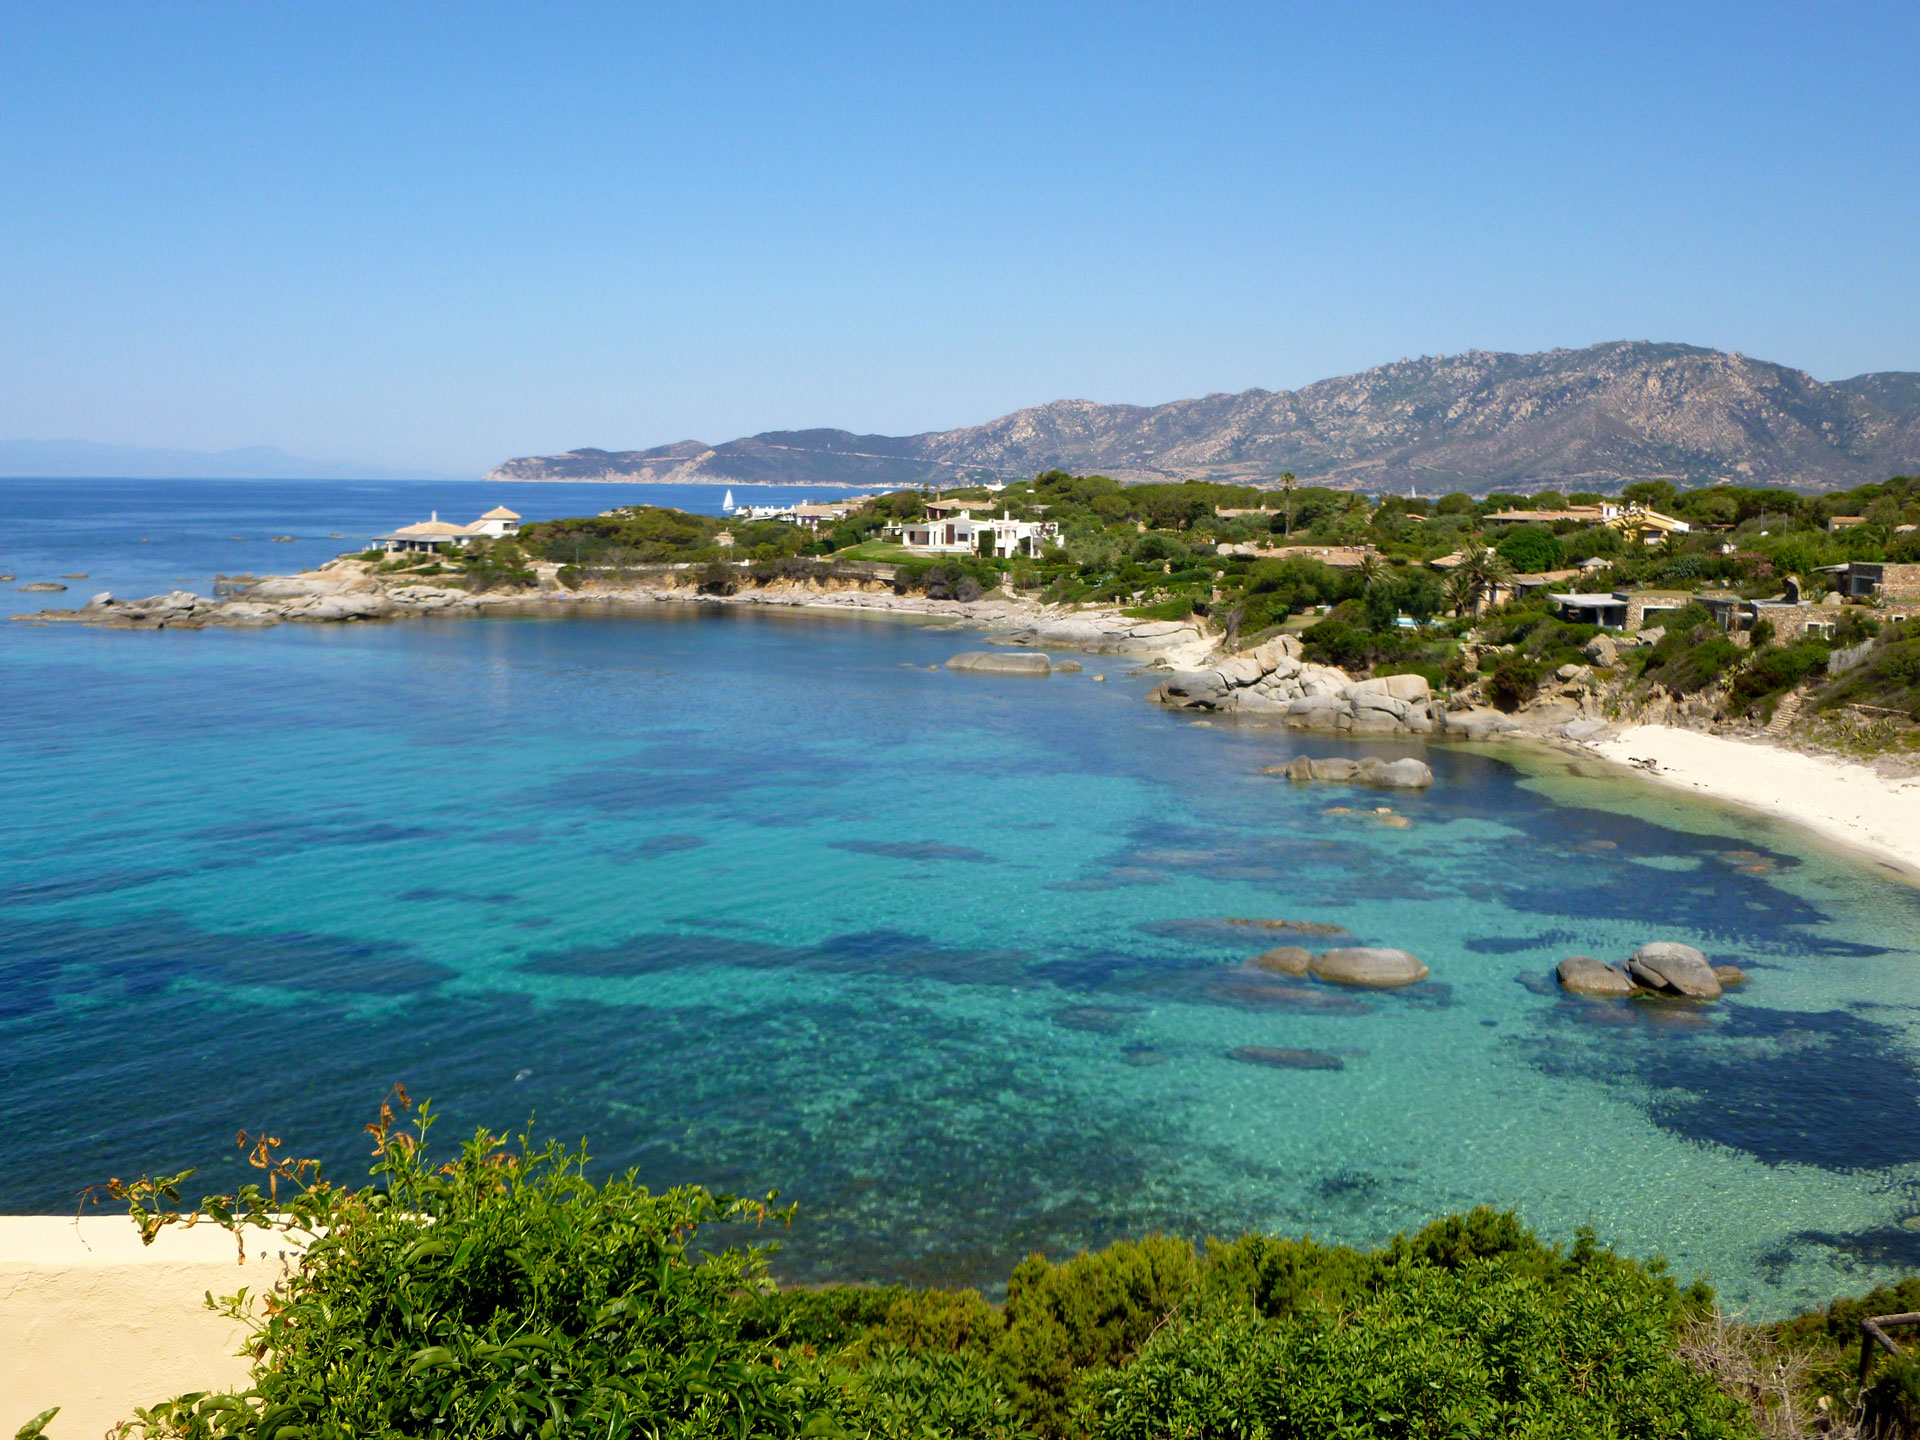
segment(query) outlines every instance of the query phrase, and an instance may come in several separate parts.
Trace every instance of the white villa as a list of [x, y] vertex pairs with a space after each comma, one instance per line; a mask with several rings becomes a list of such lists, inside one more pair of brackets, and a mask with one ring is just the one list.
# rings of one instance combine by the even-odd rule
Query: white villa
[[373, 537], [373, 543], [392, 553], [430, 552], [443, 545], [465, 546], [474, 538], [503, 538], [518, 532], [521, 516], [505, 507], [495, 507], [473, 522], [464, 526], [438, 521], [437, 510], [432, 512], [430, 520], [402, 527], [389, 534]]
[[1059, 536], [1059, 523], [1050, 521], [1012, 521], [1003, 510], [1002, 518], [974, 518], [969, 509], [959, 508], [957, 513], [950, 513], [954, 507], [937, 503], [928, 506], [929, 511], [947, 512], [916, 521], [908, 521], [888, 528], [888, 534], [897, 536], [903, 548], [934, 553], [979, 553], [983, 534], [992, 534], [992, 555], [1002, 558], [1018, 555], [1034, 555]]

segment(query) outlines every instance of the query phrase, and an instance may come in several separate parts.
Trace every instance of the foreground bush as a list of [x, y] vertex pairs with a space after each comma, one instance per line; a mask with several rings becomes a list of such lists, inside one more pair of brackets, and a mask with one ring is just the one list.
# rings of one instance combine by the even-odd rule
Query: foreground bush
[[[298, 1270], [255, 1312], [244, 1293], [225, 1305], [253, 1325], [253, 1384], [241, 1394], [179, 1397], [142, 1414], [148, 1436], [301, 1440], [397, 1436], [908, 1437], [1249, 1437], [1610, 1436], [1712, 1439], [1755, 1434], [1749, 1410], [1675, 1350], [1711, 1304], [1704, 1287], [1682, 1292], [1661, 1268], [1617, 1257], [1585, 1235], [1569, 1250], [1542, 1244], [1513, 1217], [1484, 1209], [1438, 1222], [1372, 1253], [1258, 1234], [1204, 1248], [1160, 1235], [1055, 1262], [1035, 1254], [1014, 1269], [1001, 1307], [972, 1292], [854, 1287], [780, 1291], [768, 1279], [769, 1246], [716, 1246], [713, 1228], [786, 1223], [791, 1212], [690, 1187], [652, 1195], [630, 1175], [593, 1183], [583, 1153], [480, 1133], [444, 1164], [429, 1159], [427, 1107], [407, 1131], [382, 1107], [370, 1186], [341, 1189], [263, 1141], [253, 1154], [267, 1185], [200, 1202], [201, 1223], [290, 1228], [313, 1237]], [[112, 1186], [148, 1234], [190, 1217], [174, 1210], [185, 1175]]]

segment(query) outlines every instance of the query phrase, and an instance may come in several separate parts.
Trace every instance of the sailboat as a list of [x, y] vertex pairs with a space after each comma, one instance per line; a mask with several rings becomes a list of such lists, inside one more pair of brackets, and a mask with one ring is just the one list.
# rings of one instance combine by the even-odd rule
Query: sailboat
[[725, 492], [723, 500], [723, 513], [730, 514], [735, 510], [735, 505], [734, 498], [730, 489]]

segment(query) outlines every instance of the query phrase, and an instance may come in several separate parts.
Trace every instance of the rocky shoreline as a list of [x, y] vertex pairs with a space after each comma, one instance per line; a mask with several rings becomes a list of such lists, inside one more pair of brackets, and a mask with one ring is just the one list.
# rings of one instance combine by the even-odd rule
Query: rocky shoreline
[[1177, 665], [1196, 665], [1217, 646], [1193, 621], [1150, 621], [1111, 611], [1048, 606], [1000, 591], [967, 602], [897, 594], [884, 578], [835, 577], [783, 579], [722, 595], [705, 591], [693, 566], [655, 566], [630, 581], [591, 580], [577, 588], [562, 587], [549, 566], [538, 567], [536, 586], [478, 591], [435, 585], [413, 574], [382, 574], [378, 563], [348, 555], [296, 575], [222, 578], [212, 598], [187, 591], [125, 600], [103, 591], [79, 607], [46, 610], [11, 617], [26, 623], [75, 623], [123, 629], [263, 628], [288, 623], [342, 623], [433, 616], [449, 617], [525, 613], [604, 614], [665, 604], [794, 608], [946, 620], [961, 628], [1009, 632], [995, 639], [1014, 646], [1043, 644]]

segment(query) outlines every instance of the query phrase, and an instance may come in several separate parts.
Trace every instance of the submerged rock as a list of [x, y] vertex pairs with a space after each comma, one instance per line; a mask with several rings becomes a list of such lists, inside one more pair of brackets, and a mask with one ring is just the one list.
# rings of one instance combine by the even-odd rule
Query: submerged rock
[[1029, 652], [1023, 653], [963, 652], [952, 657], [946, 662], [946, 668], [958, 671], [1011, 674], [1044, 675], [1049, 674], [1052, 668], [1048, 655]]
[[1252, 958], [1248, 963], [1259, 969], [1296, 977], [1305, 977], [1309, 973], [1313, 957], [1312, 952], [1300, 946], [1283, 946], [1272, 949]]
[[1053, 664], [1052, 669], [1058, 673], [1080, 673], [1083, 667], [1079, 661], [1067, 660]]
[[1602, 997], [1623, 997], [1631, 994], [1638, 987], [1624, 969], [1587, 956], [1570, 956], [1560, 962], [1556, 969], [1556, 977], [1561, 988], [1573, 994]]
[[1713, 974], [1724, 990], [1746, 984], [1749, 978], [1746, 972], [1739, 967], [1731, 965], [1717, 965], [1712, 967]]
[[1430, 972], [1425, 965], [1410, 953], [1397, 949], [1373, 947], [1355, 947], [1329, 950], [1315, 957], [1311, 966], [1311, 975], [1326, 982], [1373, 988], [1396, 988], [1426, 979]]
[[1344, 1070], [1344, 1062], [1339, 1056], [1320, 1051], [1254, 1046], [1242, 1046], [1229, 1051], [1229, 1058], [1246, 1063], [1278, 1068], [1318, 1070]]
[[1230, 981], [1210, 986], [1209, 993], [1220, 1000], [1235, 1004], [1306, 1011], [1325, 1014], [1358, 1015], [1370, 1013], [1372, 1007], [1349, 996], [1310, 987], [1279, 985], [1249, 980]]
[[1654, 942], [1640, 946], [1627, 963], [1627, 973], [1649, 990], [1706, 1000], [1718, 999], [1722, 992], [1722, 987], [1704, 954], [1696, 948], [1676, 942]]

